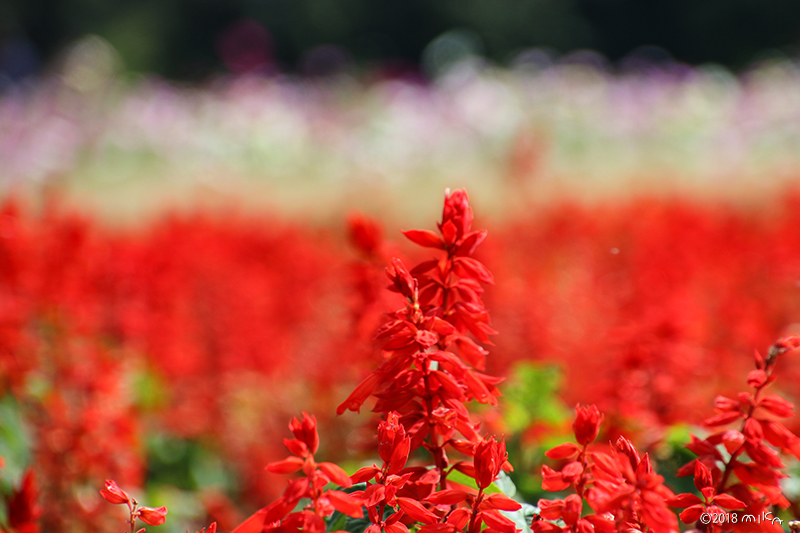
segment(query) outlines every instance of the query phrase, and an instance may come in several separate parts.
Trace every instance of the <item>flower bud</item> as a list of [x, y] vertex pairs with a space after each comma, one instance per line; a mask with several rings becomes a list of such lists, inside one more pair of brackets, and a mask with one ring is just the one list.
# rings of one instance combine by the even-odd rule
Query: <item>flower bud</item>
[[105, 480], [105, 487], [99, 491], [103, 498], [113, 504], [126, 504], [130, 501], [130, 497], [123, 490], [119, 488], [115, 481], [111, 480]]
[[599, 433], [599, 429], [603, 416], [595, 405], [581, 407], [579, 404], [576, 408], [576, 419], [573, 425], [576, 439], [578, 443], [584, 446], [594, 441]]
[[308, 448], [311, 454], [315, 454], [319, 446], [319, 441], [316, 418], [303, 411], [303, 417], [301, 421], [294, 417], [290, 423], [289, 428], [292, 432], [298, 441], [303, 442]]

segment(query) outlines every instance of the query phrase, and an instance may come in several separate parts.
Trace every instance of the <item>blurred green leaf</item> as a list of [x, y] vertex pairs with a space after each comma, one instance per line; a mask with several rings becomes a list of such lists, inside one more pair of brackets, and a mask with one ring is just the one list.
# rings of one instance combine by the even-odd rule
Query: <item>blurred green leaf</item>
[[528, 362], [522, 362], [515, 365], [510, 372], [510, 377], [504, 390], [503, 403], [504, 419], [507, 426], [512, 433], [519, 433], [527, 429], [534, 423], [545, 423], [557, 425], [569, 417], [569, 411], [557, 395], [561, 381], [561, 373], [557, 366]]
[[148, 369], [136, 373], [134, 377], [135, 404], [145, 410], [153, 410], [166, 404], [167, 400], [167, 388], [162, 378], [156, 373]]
[[6, 395], [0, 402], [0, 455], [5, 459], [5, 465], [1, 478], [3, 491], [7, 493], [13, 487], [17, 486], [25, 469], [30, 463], [30, 453], [31, 439], [22, 419], [18, 402], [12, 395]]

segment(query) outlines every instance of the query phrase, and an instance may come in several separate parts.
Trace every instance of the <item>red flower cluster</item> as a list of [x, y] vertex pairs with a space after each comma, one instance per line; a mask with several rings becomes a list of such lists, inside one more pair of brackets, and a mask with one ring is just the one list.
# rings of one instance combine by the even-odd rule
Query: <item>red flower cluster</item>
[[[688, 494], [680, 494], [671, 504], [685, 509], [680, 518], [686, 523], [696, 522], [704, 512], [723, 513], [718, 509], [741, 509], [743, 515], [765, 516], [773, 505], [785, 509], [790, 505], [782, 492], [779, 479], [787, 476], [782, 472], [784, 465], [777, 452], [791, 454], [800, 459], [800, 439], [775, 418], [793, 417], [793, 405], [777, 394], [764, 394], [764, 390], [775, 381], [774, 370], [781, 355], [800, 347], [800, 337], [792, 336], [780, 340], [771, 347], [766, 358], [755, 352], [755, 369], [748, 374], [747, 383], [755, 390], [740, 393], [736, 399], [718, 396], [715, 403], [718, 414], [706, 420], [705, 424], [710, 427], [726, 426], [741, 420], [739, 429], [723, 429], [704, 439], [692, 436], [692, 442], [686, 446], [699, 457], [680, 469], [678, 475], [694, 475], [694, 481], [703, 498]], [[735, 524], [725, 524], [725, 530], [713, 525], [711, 531], [733, 530], [738, 532], [757, 531], [783, 531], [778, 525], [771, 522], [760, 524], [742, 521]]]
[[[350, 516], [361, 517], [363, 508], [360, 501], [347, 493], [337, 490], [325, 490], [325, 486], [332, 482], [343, 487], [350, 487], [351, 481], [347, 474], [337, 465], [327, 462], [316, 463], [314, 456], [319, 446], [319, 439], [315, 418], [304, 412], [302, 420], [294, 418], [288, 426], [294, 435], [295, 439], [285, 439], [284, 443], [293, 455], [281, 461], [271, 463], [266, 467], [269, 472], [284, 474], [302, 470], [304, 477], [291, 481], [280, 498], [257, 512], [236, 528], [232, 533], [289, 533], [299, 531], [308, 531], [312, 533], [324, 533], [326, 528], [324, 519], [337, 510]], [[310, 501], [301, 511], [294, 511], [299, 502], [306, 498]]]
[[[557, 471], [545, 465], [542, 471], [544, 490], [559, 491], [572, 487], [576, 493], [559, 500], [539, 500], [540, 513], [533, 519], [532, 526], [535, 533], [590, 533], [594, 531], [609, 533], [620, 531], [652, 531], [656, 533], [670, 533], [678, 531], [676, 516], [669, 510], [666, 501], [674, 495], [664, 484], [664, 479], [654, 472], [648, 454], [641, 457], [631, 442], [623, 437], [607, 452], [588, 448], [597, 438], [603, 417], [596, 406], [576, 407], [576, 419], [573, 426], [576, 438], [580, 445], [565, 443], [548, 451], [546, 455], [554, 460], [568, 461]], [[588, 502], [595, 514], [583, 514], [583, 500]], [[550, 521], [563, 520], [563, 526]]]
[[[373, 532], [417, 527], [428, 533], [488, 530], [509, 533], [516, 527], [504, 514], [519, 505], [493, 492], [492, 482], [507, 464], [505, 443], [482, 437], [477, 416], [468, 411], [470, 401], [497, 404], [499, 378], [485, 374], [487, 350], [494, 323], [509, 333], [493, 351], [492, 368], [500, 373], [513, 360], [532, 357], [559, 361], [567, 368], [563, 394], [570, 401], [597, 401], [599, 406], [577, 408], [574, 440], [547, 453], [557, 464], [544, 468], [544, 489], [576, 493], [542, 504], [533, 528], [542, 531], [674, 530], [678, 523], [666, 504], [682, 508], [685, 522], [717, 509], [758, 514], [790, 503], [780, 489], [784, 453], [799, 455], [798, 427], [782, 419], [793, 415], [792, 405], [782, 396], [766, 393], [779, 359], [790, 399], [800, 366], [781, 356], [800, 344], [796, 336], [778, 342], [749, 375], [750, 393], [727, 394], [731, 376], [740, 369], [734, 355], [800, 320], [793, 291], [800, 260], [796, 250], [800, 223], [747, 226], [743, 217], [679, 205], [631, 207], [614, 212], [565, 208], [542, 221], [512, 225], [503, 238], [484, 243], [486, 232], [472, 230], [473, 214], [463, 190], [447, 195], [438, 231], [411, 230], [405, 236], [424, 249], [392, 261], [387, 272], [392, 292], [380, 290], [389, 246], [382, 242], [378, 225], [362, 217], [351, 220], [351, 234], [361, 253], [362, 264], [346, 259], [328, 235], [240, 221], [174, 217], [139, 235], [104, 233], [91, 222], [45, 210], [41, 218], [26, 216], [8, 203], [0, 214], [0, 390], [14, 396], [19, 414], [33, 429], [32, 455], [40, 487], [26, 481], [16, 493], [5, 494], [14, 530], [108, 530], [104, 508], [79, 490], [111, 476], [128, 486], [141, 486], [145, 473], [144, 427], [168, 436], [210, 442], [242, 482], [228, 497], [245, 506], [279, 498], [242, 525], [238, 533], [331, 528], [334, 510], [367, 518]], [[372, 395], [379, 416], [377, 450], [384, 464], [369, 466], [350, 479], [334, 462], [316, 462], [316, 453], [336, 462], [350, 447], [319, 446], [316, 418], [304, 414], [289, 425], [294, 437], [285, 441], [292, 455], [284, 459], [277, 432], [292, 405], [325, 413], [345, 382], [361, 375], [371, 347], [363, 339], [399, 300], [404, 303], [377, 332], [384, 360], [337, 409], [358, 411]], [[698, 493], [672, 497], [649, 459], [623, 438], [610, 449], [596, 445], [602, 422], [608, 435], [627, 434], [642, 451], [659, 438], [665, 424], [700, 421], [698, 405], [721, 389], [717, 415], [707, 423], [722, 430], [688, 445], [699, 457], [680, 472], [694, 477]], [[318, 420], [331, 442], [344, 442], [358, 421], [324, 416]], [[493, 275], [474, 255], [480, 244], [483, 261], [510, 282], [484, 295]], [[284, 488], [262, 472], [268, 462], [270, 472], [303, 475]], [[239, 521], [238, 510], [209, 516], [227, 531]], [[156, 510], [136, 507], [146, 524], [164, 518]], [[481, 414], [494, 433], [502, 432], [502, 420]], [[355, 481], [365, 484], [353, 493], [337, 490]], [[139, 379], [153, 389], [138, 398]]]
[[[324, 492], [348, 497], [354, 508], [340, 508], [334, 500], [331, 506], [353, 516], [361, 516], [363, 506], [371, 523], [366, 533], [409, 533], [407, 525], [419, 521], [422, 533], [478, 533], [485, 528], [491, 533], [516, 533], [515, 523], [499, 512], [518, 510], [521, 505], [501, 494], [484, 492], [504, 470], [510, 470], [504, 443], [480, 437], [465, 405], [470, 400], [494, 404], [499, 394], [495, 386], [499, 379], [478, 372], [484, 368], [486, 351], [470, 338], [470, 333], [485, 343], [494, 331], [480, 297], [482, 290], [480, 282], [492, 282], [491, 273], [470, 255], [485, 237], [485, 231], [471, 231], [472, 213], [463, 190], [446, 195], [439, 235], [421, 230], [404, 232], [415, 243], [445, 251], [442, 258], [426, 261], [410, 271], [396, 258], [387, 272], [393, 291], [402, 295], [407, 302], [378, 332], [386, 361], [362, 382], [336, 412], [341, 413], [348, 409], [357, 411], [370, 395], [378, 397], [374, 410], [385, 414], [378, 426], [378, 452], [384, 464], [362, 468], [349, 479], [326, 478], [317, 486], [313, 481], [317, 467], [311, 455], [319, 443], [310, 430], [313, 419], [305, 415], [302, 423], [296, 420], [290, 425], [297, 439], [286, 444], [296, 455], [267, 467], [274, 472], [302, 471], [313, 479], [292, 481], [284, 496], [249, 519], [235, 533], [297, 529], [298, 525], [291, 521], [292, 516], [303, 514], [303, 529], [323, 530], [325, 513], [316, 503], [322, 496], [308, 491], [332, 480], [342, 486], [365, 482], [365, 488], [348, 496], [335, 490]], [[433, 467], [407, 465], [410, 453], [423, 446], [432, 454]], [[455, 470], [474, 479], [474, 490], [447, 481], [447, 475]], [[303, 495], [312, 501], [307, 511], [286, 515]], [[472, 458], [451, 463], [444, 447]]]

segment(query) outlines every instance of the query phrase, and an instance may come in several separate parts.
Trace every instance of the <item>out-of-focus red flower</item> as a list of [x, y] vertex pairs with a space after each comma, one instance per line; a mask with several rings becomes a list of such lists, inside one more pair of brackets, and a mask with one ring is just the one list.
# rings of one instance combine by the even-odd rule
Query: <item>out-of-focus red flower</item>
[[7, 503], [8, 523], [14, 533], [38, 533], [40, 530], [39, 520], [42, 513], [42, 509], [38, 502], [39, 496], [33, 469], [28, 469], [24, 475], [20, 487], [14, 490]]
[[361, 251], [368, 255], [373, 255], [379, 248], [381, 244], [383, 231], [379, 222], [360, 213], [354, 212], [347, 217], [347, 223], [348, 233], [351, 240]]
[[204, 528], [197, 532], [195, 533], [216, 533], [217, 527], [217, 522], [213, 522], [206, 528]]

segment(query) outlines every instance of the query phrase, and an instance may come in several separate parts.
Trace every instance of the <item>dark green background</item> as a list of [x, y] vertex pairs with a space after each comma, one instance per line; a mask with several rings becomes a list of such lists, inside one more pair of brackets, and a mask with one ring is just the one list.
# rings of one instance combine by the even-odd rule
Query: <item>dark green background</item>
[[486, 57], [506, 65], [515, 54], [528, 47], [549, 47], [558, 55], [580, 49], [594, 49], [615, 62], [645, 44], [663, 48], [678, 61], [693, 64], [715, 62], [737, 69], [766, 57], [783, 54], [794, 56], [800, 45], [800, 0], [227, 0], [0, 0], [0, 39], [21, 38], [32, 44], [41, 65], [46, 65], [67, 44], [88, 33], [103, 36], [119, 50], [129, 71], [152, 71], [173, 78], [195, 80], [225, 71], [213, 44], [221, 32], [232, 23], [245, 17], [260, 21], [271, 33], [277, 70], [300, 71], [304, 52], [319, 44], [338, 44], [347, 49], [356, 68], [369, 68], [388, 63], [412, 66], [419, 62], [424, 47], [444, 32], [454, 28], [471, 30], [481, 38]]

